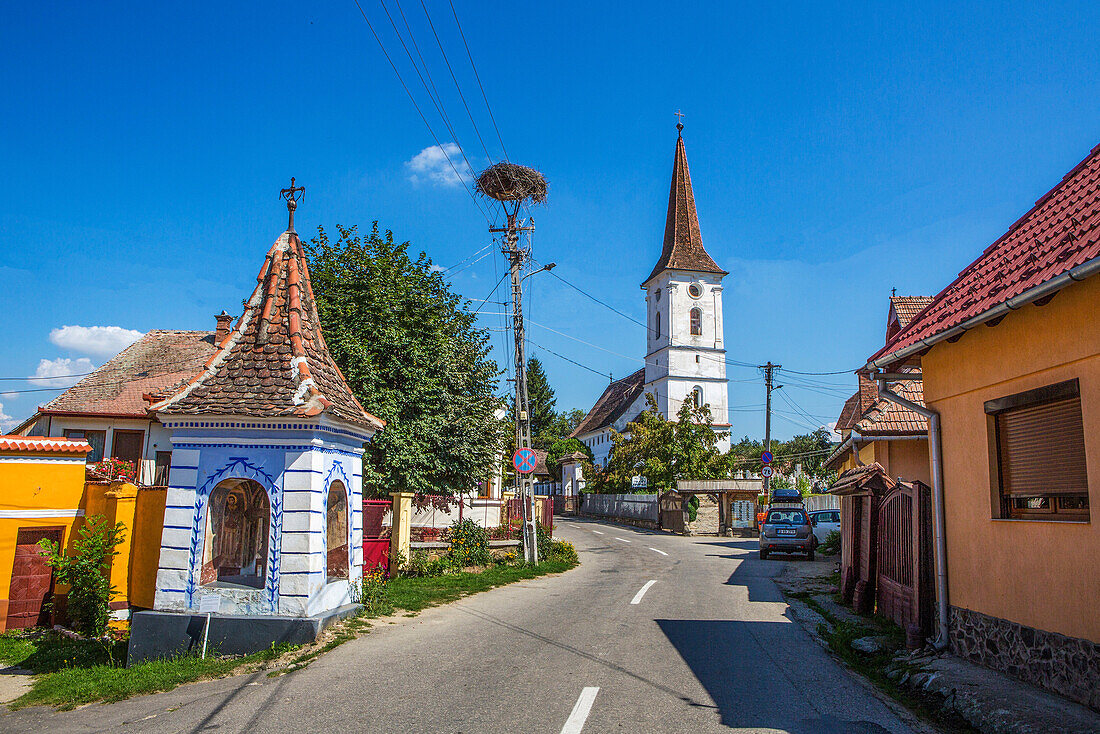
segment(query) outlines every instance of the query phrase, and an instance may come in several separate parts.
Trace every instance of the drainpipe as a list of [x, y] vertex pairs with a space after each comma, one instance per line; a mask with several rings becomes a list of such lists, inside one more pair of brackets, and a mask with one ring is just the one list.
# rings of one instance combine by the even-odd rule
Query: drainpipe
[[[944, 502], [943, 496], [942, 458], [940, 448], [940, 422], [938, 413], [904, 398], [888, 389], [885, 380], [877, 379], [879, 397], [900, 405], [927, 418], [929, 423], [928, 437], [932, 468], [933, 540], [935, 551], [936, 578], [935, 582], [938, 607], [938, 635], [932, 643], [937, 650], [943, 650], [949, 646], [948, 621], [947, 575]], [[872, 373], [872, 379], [876, 378], [876, 373]]]

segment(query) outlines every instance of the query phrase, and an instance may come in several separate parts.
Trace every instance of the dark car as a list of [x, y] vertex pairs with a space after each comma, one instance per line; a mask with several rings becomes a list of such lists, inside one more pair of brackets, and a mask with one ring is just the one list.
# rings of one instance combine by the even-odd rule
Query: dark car
[[774, 508], [768, 510], [761, 528], [759, 541], [760, 559], [767, 559], [771, 552], [807, 554], [808, 560], [814, 560], [814, 538], [808, 514], [800, 507]]

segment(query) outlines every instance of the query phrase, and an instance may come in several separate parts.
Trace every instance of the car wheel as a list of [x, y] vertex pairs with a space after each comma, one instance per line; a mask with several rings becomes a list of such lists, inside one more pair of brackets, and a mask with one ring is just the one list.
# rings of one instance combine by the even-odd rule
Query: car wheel
[[810, 561], [814, 561], [815, 559], [815, 552], [813, 548], [811, 548], [807, 555], [807, 560]]
[[768, 556], [768, 552], [764, 550], [760, 550], [759, 556], [760, 555], [760, 560], [767, 560]]

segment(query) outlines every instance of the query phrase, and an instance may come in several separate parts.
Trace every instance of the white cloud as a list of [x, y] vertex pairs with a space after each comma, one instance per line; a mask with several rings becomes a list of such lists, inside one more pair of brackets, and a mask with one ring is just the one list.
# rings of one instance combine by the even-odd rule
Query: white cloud
[[113, 356], [142, 337], [142, 332], [115, 326], [95, 326], [87, 327], [75, 325], [65, 325], [51, 331], [49, 339], [52, 343], [60, 347], [81, 353], [105, 356]]
[[458, 175], [455, 169], [461, 171], [464, 164], [460, 147], [452, 142], [442, 144], [442, 149], [438, 146], [431, 146], [424, 149], [404, 164], [410, 173], [409, 180], [416, 184], [424, 182], [447, 187], [457, 186], [462, 183], [463, 177]]
[[432, 273], [441, 272], [447, 270], [447, 268], [436, 264], [432, 264], [429, 269]]
[[89, 373], [95, 369], [94, 364], [87, 358], [70, 359], [65, 357], [52, 360], [41, 359], [35, 373], [35, 377], [28, 380], [33, 384], [45, 387], [67, 387], [76, 383], [80, 378], [70, 376]]
[[2, 403], [0, 403], [0, 432], [5, 433], [19, 423], [19, 421], [6, 414]]

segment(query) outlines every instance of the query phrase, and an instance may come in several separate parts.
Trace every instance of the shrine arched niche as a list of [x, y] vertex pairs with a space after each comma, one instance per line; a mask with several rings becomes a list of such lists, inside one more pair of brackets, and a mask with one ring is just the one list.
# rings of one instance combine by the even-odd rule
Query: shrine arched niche
[[270, 502], [267, 491], [258, 483], [249, 479], [234, 478], [222, 481], [212, 491], [209, 498], [200, 584], [206, 586], [263, 589], [266, 581], [271, 514]]
[[347, 491], [343, 482], [335, 479], [329, 486], [326, 504], [326, 573], [328, 581], [349, 578], [349, 527]]

